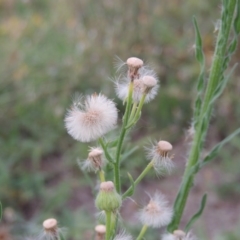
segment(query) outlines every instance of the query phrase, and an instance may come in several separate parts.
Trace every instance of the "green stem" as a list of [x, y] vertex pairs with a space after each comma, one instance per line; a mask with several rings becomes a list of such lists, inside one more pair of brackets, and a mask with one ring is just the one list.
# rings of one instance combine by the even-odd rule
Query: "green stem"
[[137, 109], [137, 105], [139, 105], [135, 102], [134, 102], [131, 113], [129, 118], [129, 122], [131, 122], [132, 121], [134, 116]]
[[115, 185], [117, 191], [119, 194], [121, 190], [120, 171], [120, 157], [123, 143], [126, 132], [127, 132], [126, 127], [127, 126], [131, 108], [132, 103], [133, 85], [133, 81], [131, 81], [129, 85], [129, 90], [127, 104], [124, 116], [123, 117], [123, 123], [120, 135], [117, 146], [116, 155], [116, 161], [114, 165], [114, 169]]
[[101, 170], [99, 172], [99, 177], [101, 182], [105, 182], [105, 179], [104, 172], [105, 171]]
[[[142, 172], [134, 182], [135, 187], [145, 176], [153, 166], [153, 161], [151, 161]], [[133, 191], [132, 190], [132, 185], [131, 188], [130, 186], [122, 196], [122, 199], [124, 199], [128, 196], [129, 192]]]
[[141, 240], [145, 234], [147, 230], [148, 226], [146, 225], [145, 224], [142, 228], [140, 233], [136, 240]]
[[102, 138], [99, 138], [98, 140], [103, 150], [106, 157], [109, 162], [113, 163], [113, 160], [106, 147], [104, 142]]
[[111, 214], [113, 214], [109, 211], [105, 211], [106, 215], [106, 233], [105, 240], [110, 240], [111, 234], [111, 225], [112, 227], [111, 222]]
[[112, 212], [111, 221], [111, 231], [113, 235], [115, 231], [116, 219], [117, 221], [116, 214], [117, 213]]
[[140, 101], [136, 112], [133, 119], [135, 119], [132, 121], [136, 122], [138, 119], [142, 109], [144, 102], [145, 102], [146, 94], [143, 94], [143, 95]]
[[[191, 148], [186, 168], [184, 174], [180, 189], [177, 196], [174, 207], [174, 217], [172, 221], [168, 227], [168, 230], [171, 232], [178, 228], [186, 203], [191, 187], [192, 187], [195, 174], [195, 172], [191, 173], [192, 169], [199, 160], [200, 154], [205, 136], [208, 128], [210, 118], [206, 117], [211, 115], [212, 107], [210, 103], [214, 93], [214, 91], [218, 84], [218, 82], [222, 75], [223, 74], [221, 70], [223, 63], [230, 30], [232, 24], [232, 20], [236, 3], [236, 0], [229, 0], [228, 10], [228, 17], [225, 24], [223, 29], [223, 23], [219, 33], [215, 50], [214, 56], [207, 87], [203, 102], [195, 135], [194, 136], [192, 148]], [[222, 21], [224, 20], [222, 14]]]

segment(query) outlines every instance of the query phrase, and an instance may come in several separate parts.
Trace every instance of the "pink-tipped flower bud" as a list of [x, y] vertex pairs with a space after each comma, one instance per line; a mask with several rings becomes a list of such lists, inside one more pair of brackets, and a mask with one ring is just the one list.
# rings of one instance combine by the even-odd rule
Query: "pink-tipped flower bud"
[[122, 202], [121, 197], [116, 191], [114, 186], [113, 182], [109, 181], [105, 182], [102, 182], [100, 185], [100, 190], [98, 195], [96, 199], [96, 207], [100, 210], [108, 211], [113, 212], [120, 208]]
[[167, 156], [169, 152], [170, 151], [171, 151], [173, 147], [172, 146], [169, 142], [165, 141], [159, 141], [157, 145], [158, 150], [160, 155], [163, 157], [167, 157]]
[[43, 223], [43, 227], [45, 231], [45, 232], [55, 235], [57, 233], [58, 225], [57, 220], [53, 218], [52, 218], [45, 220]]
[[147, 93], [156, 86], [158, 82], [157, 83], [157, 79], [151, 76], [144, 76], [142, 79], [143, 87], [144, 87], [143, 89], [144, 93]]
[[105, 239], [106, 227], [105, 225], [97, 225], [95, 228], [96, 236], [95, 240], [103, 240]]
[[186, 236], [186, 233], [184, 231], [177, 229], [179, 230], [175, 230], [173, 233], [173, 235], [177, 237], [177, 238], [181, 240], [182, 239]]
[[130, 57], [132, 58], [128, 58], [126, 62], [128, 66], [129, 70], [128, 71], [129, 76], [132, 81], [137, 78], [139, 77], [138, 71], [143, 65], [143, 61], [141, 59], [134, 57]]

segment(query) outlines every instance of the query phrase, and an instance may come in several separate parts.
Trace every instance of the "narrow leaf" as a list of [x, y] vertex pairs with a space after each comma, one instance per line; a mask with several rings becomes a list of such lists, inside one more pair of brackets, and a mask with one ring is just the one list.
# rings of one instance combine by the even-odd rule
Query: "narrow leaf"
[[131, 183], [131, 189], [126, 196], [123, 197], [125, 198], [131, 196], [132, 196], [135, 190], [135, 184], [133, 179], [130, 173], [127, 173], [130, 181]]
[[236, 35], [237, 33], [237, 36], [240, 32], [240, 0], [238, 0], [237, 3], [237, 11], [236, 16], [234, 20], [234, 29]]
[[202, 198], [200, 208], [197, 213], [193, 215], [193, 216], [187, 224], [185, 228], [185, 232], [188, 232], [190, 228], [191, 228], [193, 224], [202, 214], [206, 204], [207, 198], [207, 194], [203, 194], [205, 195]]
[[65, 238], [61, 232], [60, 231], [58, 239], [61, 240], [65, 240]]
[[198, 26], [197, 22], [195, 17], [193, 17], [193, 22], [195, 30], [195, 36], [196, 40], [195, 42], [196, 46], [196, 50], [195, 52], [196, 58], [201, 64], [202, 66], [204, 63], [204, 55], [202, 49], [202, 41], [200, 32]]
[[202, 167], [207, 163], [214, 159], [218, 153], [221, 148], [227, 143], [240, 133], [240, 128], [239, 128], [236, 130], [226, 138], [215, 146], [210, 152], [203, 160], [201, 166]]
[[106, 147], [111, 148], [112, 148], [116, 147], [118, 143], [118, 139], [111, 141], [106, 143]]
[[235, 64], [234, 65], [226, 77], [223, 78], [221, 82], [220, 82], [213, 95], [213, 99], [212, 97], [210, 104], [212, 104], [220, 97], [224, 90], [230, 77], [231, 77], [236, 68], [238, 64], [237, 63]]

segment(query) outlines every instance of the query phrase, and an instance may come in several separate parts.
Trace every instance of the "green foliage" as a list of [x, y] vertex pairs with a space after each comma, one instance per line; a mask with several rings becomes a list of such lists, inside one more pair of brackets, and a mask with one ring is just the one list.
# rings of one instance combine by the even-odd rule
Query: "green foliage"
[[[74, 205], [74, 209], [68, 207], [72, 202], [70, 198], [75, 198], [79, 190], [76, 186], [81, 186], [88, 195], [88, 190], [85, 186], [91, 181], [91, 176], [83, 179], [83, 173], [76, 168], [76, 159], [83, 156], [87, 150], [87, 146], [80, 145], [67, 136], [62, 121], [71, 96], [76, 92], [98, 92], [100, 88], [103, 93], [113, 97], [112, 87], [108, 78], [114, 70], [112, 62], [115, 54], [124, 59], [130, 55], [139, 56], [156, 66], [161, 83], [160, 93], [156, 100], [142, 112], [142, 124], [134, 130], [131, 141], [140, 144], [147, 141], [146, 135], [156, 139], [168, 137], [177, 142], [191, 117], [190, 101], [195, 94], [192, 90], [199, 72], [198, 67], [192, 60], [192, 53], [189, 49], [192, 45], [193, 33], [189, 20], [194, 12], [201, 26], [202, 38], [206, 55], [206, 62], [209, 61], [212, 43], [216, 40], [212, 35], [213, 27], [210, 23], [217, 18], [219, 1], [192, 1], [175, 3], [176, 1], [161, 2], [156, 0], [132, 2], [116, 0], [112, 6], [106, 1], [49, 1], [45, 0], [27, 1], [16, 0], [13, 5], [10, 1], [2, 0], [0, 4], [0, 53], [1, 57], [0, 74], [0, 104], [1, 108], [0, 121], [1, 126], [0, 133], [0, 193], [2, 205], [13, 208], [21, 219], [18, 225], [27, 225], [23, 218], [31, 219], [29, 224], [34, 221], [38, 222], [49, 215], [57, 215], [63, 225], [67, 225], [75, 240], [79, 232], [93, 227], [93, 220], [86, 222], [86, 213], [77, 218], [76, 208], [82, 205], [82, 200]], [[215, 110], [215, 115], [221, 117], [214, 119], [214, 125], [218, 131], [213, 137], [222, 139], [229, 131], [222, 119], [231, 119], [231, 129], [237, 128], [239, 116], [238, 82], [234, 81], [227, 87]], [[131, 161], [124, 161], [123, 166], [135, 176], [144, 166], [143, 152], [139, 150], [131, 155]], [[239, 34], [239, 17], [234, 21], [235, 33]], [[69, 210], [61, 215], [63, 205]], [[126, 175], [125, 183], [128, 187], [129, 182]], [[236, 155], [230, 151], [228, 155]], [[154, 117], [149, 113], [154, 111]], [[30, 227], [25, 230], [30, 233]], [[223, 107], [229, 110], [224, 112]]]
[[202, 214], [206, 204], [207, 200], [207, 194], [204, 194], [204, 196], [202, 198], [200, 207], [197, 213], [193, 215], [194, 216], [190, 219], [185, 228], [185, 231], [188, 232], [191, 228], [194, 222], [201, 217]]

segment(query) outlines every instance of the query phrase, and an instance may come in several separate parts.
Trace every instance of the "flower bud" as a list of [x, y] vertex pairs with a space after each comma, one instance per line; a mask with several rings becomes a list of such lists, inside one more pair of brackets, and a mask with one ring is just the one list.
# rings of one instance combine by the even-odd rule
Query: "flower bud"
[[114, 186], [113, 182], [109, 181], [105, 182], [102, 182], [100, 186], [100, 190], [96, 199], [96, 206], [99, 210], [110, 211], [112, 212], [115, 211], [120, 208], [122, 202], [121, 197], [116, 191]]
[[155, 78], [151, 76], [145, 76], [142, 78], [143, 88], [144, 93], [146, 93], [147, 94], [150, 90], [156, 86], [158, 82], [157, 82], [156, 78]]
[[177, 237], [179, 239], [183, 239], [186, 235], [186, 233], [184, 231], [180, 230], [175, 230], [173, 233], [173, 235]]
[[172, 146], [169, 142], [165, 141], [159, 141], [157, 145], [157, 149], [159, 153], [162, 157], [166, 157], [168, 156], [168, 152], [172, 150]]
[[52, 218], [45, 220], [43, 223], [43, 227], [45, 232], [50, 235], [52, 236], [56, 236], [57, 235], [58, 225], [57, 220], [53, 218]]
[[139, 77], [138, 71], [143, 65], [143, 61], [141, 59], [134, 57], [130, 57], [132, 58], [128, 58], [126, 62], [128, 66], [129, 70], [128, 71], [129, 76], [132, 81], [137, 78]]
[[95, 240], [103, 240], [105, 239], [106, 227], [105, 225], [97, 225], [95, 228], [96, 236]]
[[103, 168], [105, 163], [103, 155], [103, 151], [102, 149], [98, 147], [93, 147], [95, 148], [91, 148], [89, 154], [88, 153], [88, 158], [83, 162], [79, 162], [80, 167], [84, 170], [97, 172]]

